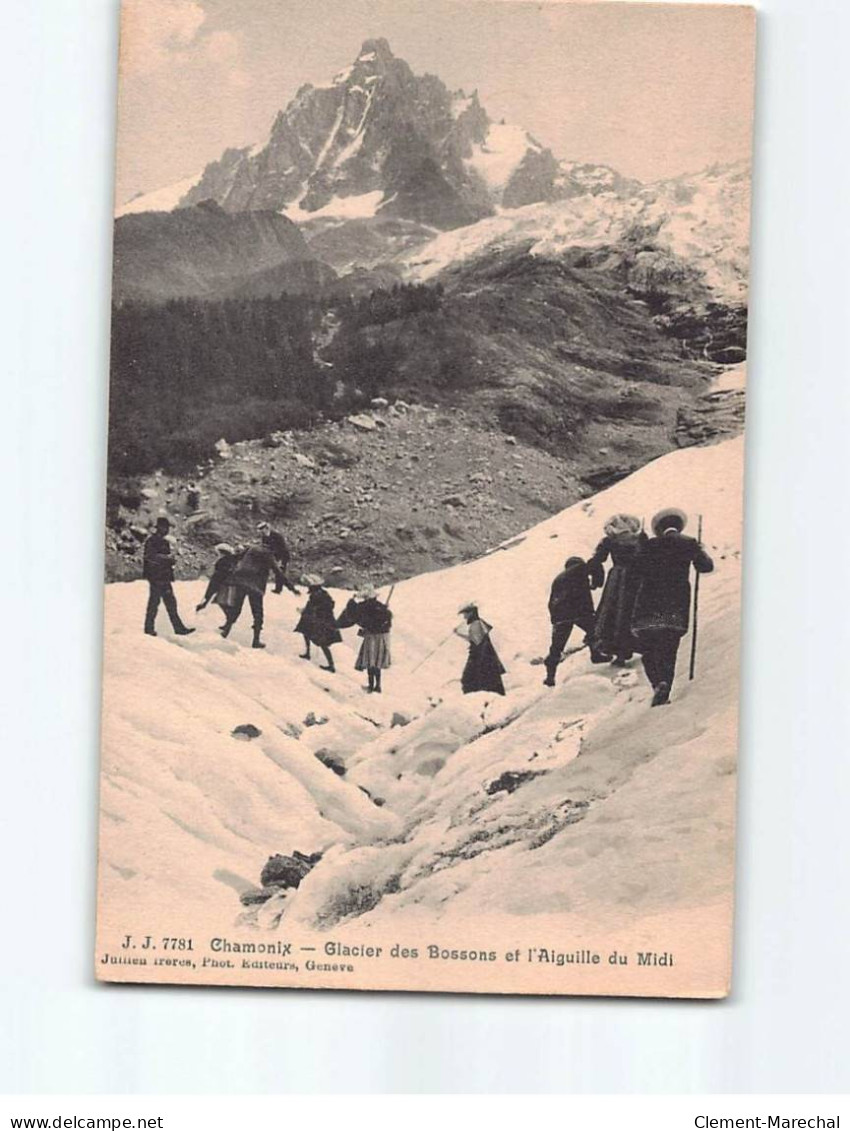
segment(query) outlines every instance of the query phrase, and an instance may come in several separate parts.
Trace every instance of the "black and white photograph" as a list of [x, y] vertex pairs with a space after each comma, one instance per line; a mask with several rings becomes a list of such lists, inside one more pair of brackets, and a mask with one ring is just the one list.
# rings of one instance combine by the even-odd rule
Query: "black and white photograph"
[[456, 3], [328, 6], [125, 0], [122, 22], [109, 402], [104, 685], [97, 973], [102, 980], [720, 998], [730, 991], [754, 38], [752, 9], [672, 5]]

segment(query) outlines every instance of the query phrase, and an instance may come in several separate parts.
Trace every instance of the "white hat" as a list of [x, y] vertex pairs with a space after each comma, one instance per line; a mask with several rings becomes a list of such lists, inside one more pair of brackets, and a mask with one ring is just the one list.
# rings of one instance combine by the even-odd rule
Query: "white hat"
[[316, 574], [303, 574], [303, 583], [309, 587], [319, 587], [324, 585], [324, 579]]
[[215, 550], [220, 553], [225, 553], [234, 554], [235, 552], [234, 547], [227, 543], [222, 542], [215, 546]]
[[477, 611], [479, 607], [478, 602], [474, 600], [470, 600], [461, 606], [458, 610], [458, 614], [463, 614], [471, 610], [475, 610]]
[[368, 599], [376, 597], [376, 591], [374, 585], [370, 583], [366, 583], [357, 591], [356, 596], [362, 599]]
[[636, 516], [624, 513], [620, 513], [611, 516], [604, 524], [604, 531], [606, 535], [613, 536], [621, 534], [636, 534], [640, 531], [641, 525], [640, 519]]

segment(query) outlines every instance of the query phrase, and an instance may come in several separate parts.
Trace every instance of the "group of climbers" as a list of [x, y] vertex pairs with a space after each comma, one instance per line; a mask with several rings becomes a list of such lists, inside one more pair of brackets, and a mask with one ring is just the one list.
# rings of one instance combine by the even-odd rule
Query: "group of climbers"
[[[691, 600], [690, 567], [700, 574], [713, 571], [713, 562], [698, 540], [684, 535], [688, 517], [678, 508], [666, 508], [655, 515], [651, 522], [652, 538], [643, 531], [641, 521], [633, 515], [616, 514], [604, 525], [604, 536], [589, 561], [571, 556], [551, 587], [549, 606], [553, 640], [546, 661], [546, 686], [555, 685], [555, 674], [574, 625], [583, 629], [592, 662], [625, 666], [635, 653], [640, 653], [644, 669], [653, 690], [652, 706], [669, 703], [680, 642], [689, 630]], [[591, 590], [604, 586], [598, 608], [594, 609]], [[610, 556], [612, 564], [606, 580], [603, 566]]]
[[[550, 648], [545, 660], [546, 686], [552, 687], [574, 627], [582, 629], [592, 662], [624, 666], [638, 653], [653, 691], [652, 706], [669, 703], [680, 642], [689, 629], [691, 596], [690, 569], [707, 574], [714, 564], [698, 540], [684, 535], [688, 517], [677, 508], [666, 508], [652, 518], [652, 538], [645, 533], [640, 519], [628, 514], [615, 514], [604, 524], [604, 536], [589, 559], [571, 555], [551, 585], [548, 607], [552, 629]], [[351, 597], [339, 617], [335, 616], [335, 603], [320, 576], [308, 573], [303, 579], [309, 596], [294, 630], [304, 638], [305, 649], [300, 658], [310, 661], [313, 644], [322, 651], [325, 672], [336, 672], [331, 647], [342, 640], [341, 629], [356, 627], [362, 639], [354, 669], [367, 672], [367, 692], [382, 692], [382, 672], [391, 666], [390, 636], [393, 613], [370, 584]], [[206, 591], [195, 611], [202, 612], [212, 601], [220, 606], [226, 619], [218, 631], [227, 639], [247, 600], [253, 616], [253, 648], [265, 648], [261, 638], [264, 621], [264, 596], [271, 575], [276, 595], [286, 587], [296, 594], [301, 592], [286, 576], [290, 556], [284, 537], [267, 522], [260, 522], [256, 544], [245, 547], [221, 543]], [[491, 639], [492, 627], [481, 615], [476, 600], [460, 607], [461, 622], [453, 632], [468, 643], [468, 657], [460, 680], [464, 693], [483, 691], [504, 695], [504, 668]], [[178, 636], [195, 632], [181, 620], [173, 590], [174, 562], [167, 518], [159, 518], [144, 550], [144, 575], [150, 586], [144, 633], [155, 636], [155, 617], [162, 601]], [[592, 591], [603, 588], [598, 607], [594, 607]], [[606, 578], [604, 565], [610, 557], [611, 565]]]
[[[221, 543], [215, 547], [218, 554], [203, 599], [196, 607], [198, 614], [215, 602], [223, 611], [225, 619], [218, 632], [226, 639], [240, 617], [247, 599], [253, 618], [252, 648], [263, 649], [264, 599], [270, 577], [274, 578], [274, 593], [279, 594], [285, 587], [295, 594], [302, 592], [288, 578], [289, 551], [283, 536], [264, 521], [257, 525], [257, 542], [246, 547]], [[335, 669], [331, 646], [343, 640], [339, 629], [356, 626], [363, 641], [355, 664], [356, 670], [367, 672], [369, 692], [381, 692], [381, 672], [391, 665], [390, 638], [392, 614], [387, 604], [379, 599], [373, 587], [367, 586], [351, 598], [338, 620], [334, 615], [335, 603], [320, 577], [310, 574], [302, 579], [308, 590], [308, 599], [294, 630], [304, 638], [305, 649], [300, 658], [310, 661], [312, 644], [320, 649], [325, 660], [323, 670], [334, 673]], [[150, 588], [144, 632], [156, 637], [155, 620], [160, 602], [164, 603], [176, 635], [188, 635], [196, 630], [184, 624], [179, 614], [173, 588], [174, 558], [169, 519], [160, 516], [145, 545], [143, 574]]]

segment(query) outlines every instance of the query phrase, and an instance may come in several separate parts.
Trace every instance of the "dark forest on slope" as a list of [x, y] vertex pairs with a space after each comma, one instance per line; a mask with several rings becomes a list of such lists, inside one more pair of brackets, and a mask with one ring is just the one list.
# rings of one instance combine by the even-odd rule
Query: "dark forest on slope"
[[128, 301], [114, 307], [111, 366], [110, 473], [128, 476], [156, 469], [187, 471], [214, 455], [215, 442], [258, 438], [276, 430], [308, 429], [323, 419], [339, 419], [380, 395], [476, 408], [484, 425], [522, 436], [527, 442], [558, 453], [596, 419], [650, 421], [663, 414], [663, 387], [701, 388], [712, 367], [702, 358], [701, 339], [712, 322], [721, 328], [723, 341], [738, 342], [743, 332], [743, 317], [724, 307], [700, 311], [657, 292], [647, 298], [625, 292], [621, 280], [592, 264], [552, 262], [515, 251], [473, 264], [444, 285], [399, 285], [360, 297], [291, 295], [218, 300], [180, 299], [161, 304]]

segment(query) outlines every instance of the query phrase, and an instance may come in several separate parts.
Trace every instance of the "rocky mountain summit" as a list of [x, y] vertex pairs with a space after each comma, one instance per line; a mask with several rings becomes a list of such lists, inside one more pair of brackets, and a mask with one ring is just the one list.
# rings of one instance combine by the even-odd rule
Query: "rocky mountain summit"
[[[749, 165], [742, 161], [643, 185], [606, 166], [561, 159], [520, 126], [492, 119], [475, 91], [451, 90], [435, 75], [416, 75], [405, 61], [394, 56], [386, 39], [367, 39], [353, 62], [324, 86], [304, 85], [274, 120], [267, 140], [252, 147], [229, 149], [195, 178], [130, 201], [119, 212], [122, 243], [136, 230], [125, 226], [146, 209], [188, 211], [217, 205], [223, 217], [255, 213], [280, 214], [297, 224], [305, 242], [304, 255], [343, 276], [343, 288], [355, 294], [404, 281], [427, 281], [463, 265], [517, 248], [534, 257], [558, 261], [582, 248], [606, 270], [641, 296], [674, 290], [693, 303], [712, 301], [744, 306], [748, 265]], [[259, 294], [301, 293], [311, 278], [325, 286], [332, 277], [326, 270], [280, 272], [273, 268], [259, 286]], [[253, 293], [250, 286], [226, 293]]]
[[636, 186], [607, 167], [563, 162], [521, 127], [492, 120], [475, 92], [450, 91], [436, 75], [417, 76], [405, 61], [394, 56], [386, 39], [366, 39], [356, 59], [326, 86], [303, 85], [288, 106], [277, 115], [265, 145], [227, 151], [207, 168], [179, 202], [183, 208], [211, 198], [228, 211], [281, 210], [298, 219], [335, 215], [350, 218], [381, 215], [449, 229], [472, 223], [501, 207], [512, 208], [581, 195], [631, 191]]

